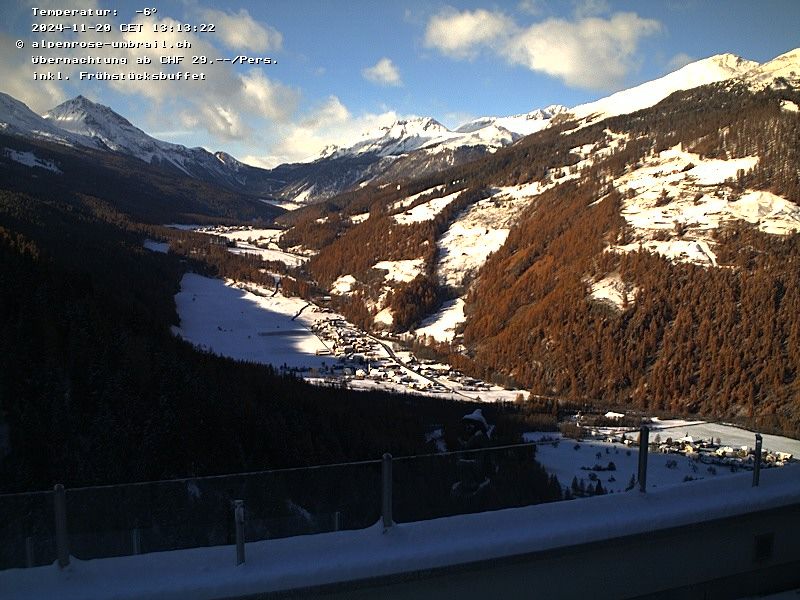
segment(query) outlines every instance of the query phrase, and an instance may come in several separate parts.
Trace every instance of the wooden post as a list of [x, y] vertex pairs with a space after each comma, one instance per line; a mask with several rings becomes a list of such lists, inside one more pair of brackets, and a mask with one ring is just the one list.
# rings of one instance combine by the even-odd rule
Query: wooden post
[[382, 469], [382, 521], [385, 533], [394, 525], [392, 511], [393, 490], [392, 487], [392, 456], [388, 453], [383, 454]]
[[638, 479], [640, 492], [646, 493], [647, 464], [648, 458], [648, 446], [649, 430], [646, 426], [642, 426], [640, 430], [639, 448]]
[[62, 483], [54, 485], [54, 502], [55, 524], [56, 541], [58, 561], [60, 568], [66, 568], [70, 563], [68, 533], [67, 522], [65, 489]]

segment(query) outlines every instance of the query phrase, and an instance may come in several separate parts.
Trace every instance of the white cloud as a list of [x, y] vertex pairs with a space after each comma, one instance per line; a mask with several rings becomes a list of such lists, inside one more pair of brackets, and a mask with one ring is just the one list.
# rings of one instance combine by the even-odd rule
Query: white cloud
[[659, 32], [662, 26], [658, 21], [639, 17], [634, 13], [617, 13], [607, 18], [584, 16], [589, 13], [608, 10], [604, 0], [582, 0], [576, 7], [576, 13], [581, 15], [572, 20], [549, 18], [522, 28], [502, 13], [482, 10], [457, 12], [449, 8], [429, 20], [424, 43], [455, 59], [470, 59], [477, 55], [478, 49], [487, 49], [504, 58], [509, 64], [522, 66], [560, 79], [570, 86], [594, 89], [611, 89], [622, 84], [629, 73], [638, 67], [639, 61], [637, 53], [641, 39]]
[[502, 13], [482, 10], [458, 12], [449, 7], [430, 19], [425, 34], [425, 44], [455, 59], [473, 59], [480, 49], [487, 49], [504, 58], [509, 64], [522, 66], [560, 79], [569, 86], [594, 89], [611, 89], [624, 83], [626, 76], [639, 66], [638, 47], [641, 39], [661, 31], [661, 25], [657, 20], [643, 18], [634, 13], [621, 12], [606, 18], [591, 16], [608, 11], [606, 0], [580, 0], [576, 4], [574, 20], [547, 18], [524, 29]]
[[[219, 140], [229, 141], [250, 139], [254, 134], [253, 128], [244, 124], [264, 119], [274, 123], [287, 123], [292, 119], [300, 100], [300, 91], [270, 77], [279, 68], [273, 65], [255, 66], [241, 73], [229, 63], [216, 62], [212, 59], [229, 54], [214, 45], [217, 39], [202, 33], [169, 32], [169, 28], [181, 24], [164, 10], [158, 12], [158, 18], [139, 16], [131, 22], [143, 24], [141, 32], [120, 33], [113, 19], [111, 32], [95, 34], [94, 40], [101, 42], [127, 41], [153, 44], [153, 24], [164, 25], [167, 30], [156, 37], [170, 49], [166, 52], [162, 48], [116, 48], [108, 55], [127, 60], [127, 64], [113, 65], [59, 65], [58, 69], [71, 80], [67, 82], [34, 82], [32, 76], [35, 66], [22, 60], [0, 61], [0, 78], [6, 91], [29, 105], [34, 110], [43, 112], [76, 93], [89, 93], [102, 100], [104, 88], [148, 102], [151, 106], [148, 127], [155, 130], [174, 129], [176, 124], [173, 115], [177, 115], [178, 125], [206, 131]], [[135, 81], [130, 79], [110, 81], [81, 81], [79, 75], [81, 71], [117, 74], [166, 72], [171, 73], [180, 71], [205, 74], [205, 80], [191, 81]], [[239, 20], [238, 32], [248, 36], [250, 48], [278, 47], [280, 38], [248, 25], [253, 19], [241, 12], [230, 17]], [[78, 49], [33, 49], [32, 40], [25, 52], [51, 57], [77, 58], [86, 55], [86, 51]], [[180, 64], [161, 64], [161, 57], [167, 55], [181, 58]], [[207, 63], [192, 64], [192, 56], [209, 58]], [[3, 47], [11, 47], [13, 41], [0, 34]], [[68, 38], [67, 34], [54, 34], [49, 40], [56, 41]], [[191, 48], [181, 48], [179, 42], [190, 41]], [[137, 64], [139, 58], [149, 58], [149, 64]], [[222, 31], [223, 27], [217, 22], [217, 30]]]
[[522, 12], [529, 14], [529, 15], [538, 16], [544, 13], [546, 9], [544, 0], [521, 0], [518, 5], [518, 9]]
[[635, 13], [617, 13], [608, 19], [598, 18], [586, 18], [572, 22], [561, 19], [549, 19], [533, 25], [514, 36], [502, 50], [502, 54], [512, 63], [559, 78], [569, 86], [597, 89], [610, 89], [623, 83], [628, 73], [638, 66], [637, 50], [640, 39], [661, 30], [658, 21], [640, 18]]
[[[34, 112], [42, 113], [69, 98], [58, 81], [34, 81], [33, 72], [37, 70], [30, 62], [31, 53], [28, 49], [16, 50], [14, 45], [17, 38], [13, 38], [0, 31], [0, 48], [3, 48], [3, 58], [0, 62], [0, 84], [2, 91], [23, 102]], [[50, 71], [50, 67], [44, 67], [43, 71]]]
[[682, 52], [677, 54], [670, 59], [667, 64], [668, 73], [679, 69], [686, 65], [696, 61], [698, 59]]
[[275, 142], [267, 155], [250, 155], [240, 159], [245, 163], [266, 168], [271, 168], [281, 163], [305, 161], [318, 157], [324, 148], [332, 144], [342, 147], [348, 147], [359, 141], [365, 134], [390, 125], [402, 117], [390, 109], [381, 113], [363, 113], [359, 115], [353, 115], [337, 96], [331, 96], [296, 122], [280, 126]]
[[459, 12], [449, 6], [430, 19], [426, 29], [424, 42], [425, 46], [438, 49], [444, 54], [457, 59], [472, 59], [476, 57], [481, 46], [494, 46], [517, 28], [512, 19], [499, 12], [492, 12], [482, 9]]
[[224, 11], [212, 9], [204, 9], [199, 11], [199, 15], [208, 23], [215, 24], [215, 34], [225, 46], [231, 49], [249, 50], [260, 52], [280, 50], [282, 46], [283, 38], [282, 34], [271, 26], [258, 22], [252, 18], [246, 9], [240, 9], [238, 13]]
[[240, 75], [242, 86], [242, 94], [245, 102], [253, 112], [258, 113], [275, 121], [286, 121], [295, 110], [300, 100], [300, 91], [277, 82], [272, 81], [266, 77], [261, 69], [253, 69], [248, 73]]
[[608, 13], [611, 11], [610, 6], [607, 0], [574, 0], [575, 4], [574, 14], [577, 19], [581, 19], [589, 17], [593, 17], [603, 15]]
[[402, 82], [399, 71], [389, 58], [383, 57], [374, 66], [365, 68], [361, 72], [362, 76], [367, 80], [379, 85], [390, 86], [401, 86]]
[[205, 128], [213, 135], [219, 138], [230, 140], [242, 139], [247, 137], [247, 129], [241, 118], [240, 114], [233, 109], [230, 105], [215, 104], [200, 107], [200, 115], [201, 119], [196, 119], [194, 112], [187, 113], [183, 113], [184, 124], [192, 127], [196, 127], [202, 123]]

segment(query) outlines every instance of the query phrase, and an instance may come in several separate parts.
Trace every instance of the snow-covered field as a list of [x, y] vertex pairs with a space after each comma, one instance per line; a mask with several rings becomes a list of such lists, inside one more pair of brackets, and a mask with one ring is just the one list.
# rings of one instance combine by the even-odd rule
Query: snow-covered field
[[[574, 477], [585, 485], [594, 487], [598, 479], [603, 489], [610, 493], [624, 492], [629, 485], [632, 475], [635, 479], [638, 469], [638, 447], [627, 447], [621, 444], [596, 441], [579, 441], [564, 438], [555, 446], [547, 444], [537, 446], [537, 459], [549, 473], [557, 476], [562, 486], [569, 487]], [[722, 477], [733, 474], [729, 468], [716, 467], [713, 474], [706, 465], [696, 463], [686, 456], [671, 454], [660, 454], [650, 452], [648, 456], [647, 485], [648, 489], [680, 484], [686, 485], [693, 482], [684, 482], [684, 478], [703, 479]], [[608, 469], [609, 463], [613, 463], [615, 470], [591, 471], [596, 464]], [[678, 463], [673, 467], [667, 468], [669, 460]], [[532, 440], [537, 439], [536, 435], [525, 438]]]
[[285, 364], [291, 367], [321, 367], [326, 357], [317, 356], [316, 352], [328, 349], [309, 328], [316, 319], [312, 311], [302, 313], [295, 321], [291, 319], [308, 304], [300, 298], [287, 298], [280, 294], [272, 297], [270, 290], [264, 290], [265, 296], [257, 295], [221, 281], [187, 273], [181, 281], [181, 291], [174, 297], [181, 322], [175, 333], [193, 344], [235, 359], [281, 366]]
[[455, 200], [462, 192], [459, 191], [440, 198], [435, 198], [397, 215], [393, 217], [396, 222], [402, 225], [407, 225], [431, 220], [445, 208], [449, 204]]
[[222, 236], [229, 240], [236, 242], [236, 246], [227, 249], [233, 254], [259, 256], [262, 260], [269, 261], [281, 262], [290, 267], [296, 267], [301, 265], [309, 259], [307, 257], [285, 251], [278, 246], [278, 241], [283, 233], [281, 229], [265, 228], [260, 229], [249, 227], [219, 226], [210, 227], [191, 227], [198, 232]]
[[262, 260], [269, 261], [281, 262], [291, 267], [299, 266], [308, 260], [306, 257], [295, 255], [276, 248], [263, 248], [244, 242], [237, 242], [237, 246], [228, 249], [232, 254], [259, 256]]
[[[653, 423], [650, 425], [652, 438], [658, 432], [663, 440], [670, 436], [674, 438], [690, 436], [696, 439], [720, 439], [722, 443], [736, 448], [744, 446], [753, 447], [755, 433], [735, 426], [719, 423], [697, 422], [686, 422], [678, 420], [664, 421], [653, 419]], [[796, 457], [800, 457], [800, 440], [767, 434], [762, 434], [763, 451], [786, 452], [791, 453]]]
[[175, 297], [180, 323], [173, 332], [195, 345], [220, 355], [242, 360], [299, 370], [308, 381], [322, 385], [335, 384], [363, 390], [372, 389], [458, 399], [470, 399], [489, 402], [514, 400], [518, 394], [526, 395], [524, 391], [510, 390], [477, 382], [466, 385], [439, 374], [450, 369], [445, 365], [422, 367], [410, 353], [392, 349], [393, 342], [381, 340], [358, 330], [339, 315], [319, 308], [299, 298], [288, 298], [279, 293], [250, 284], [235, 284], [188, 273], [182, 279], [181, 290]]
[[[638, 445], [627, 447], [623, 444], [594, 440], [577, 441], [562, 437], [557, 433], [526, 433], [525, 442], [553, 438], [559, 441], [555, 444], [542, 444], [537, 447], [537, 458], [549, 472], [555, 474], [563, 486], [570, 486], [573, 478], [593, 486], [597, 477], [605, 490], [616, 493], [624, 491], [638, 471]], [[650, 430], [649, 441], [691, 438], [696, 441], [703, 440], [719, 440], [721, 444], [735, 449], [755, 447], [755, 433], [732, 425], [699, 421], [665, 420], [653, 418], [648, 426]], [[737, 472], [738, 467], [718, 465], [711, 466], [681, 454], [664, 454], [649, 452], [648, 457], [648, 488], [688, 483], [685, 479], [699, 480], [728, 476]], [[762, 433], [762, 451], [767, 452], [784, 452], [800, 457], [800, 440]], [[638, 431], [624, 428], [604, 427], [595, 432], [601, 436], [619, 436], [624, 432], [630, 440], [638, 440]], [[607, 469], [609, 462], [614, 462], [615, 470], [591, 471], [596, 464]]]
[[231, 227], [220, 226], [216, 227], [201, 227], [196, 230], [202, 233], [208, 233], [221, 236], [231, 240], [242, 241], [246, 241], [254, 243], [259, 242], [274, 242], [278, 240], [283, 232], [283, 230], [270, 228], [262, 229]]

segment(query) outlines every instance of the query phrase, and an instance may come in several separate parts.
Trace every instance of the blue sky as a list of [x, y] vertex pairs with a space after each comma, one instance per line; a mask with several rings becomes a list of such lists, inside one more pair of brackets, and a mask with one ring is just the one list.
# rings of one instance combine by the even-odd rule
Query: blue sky
[[[351, 143], [364, 131], [409, 115], [431, 116], [452, 127], [477, 116], [518, 114], [555, 103], [573, 106], [665, 74], [693, 60], [728, 52], [762, 63], [800, 45], [800, 2], [794, 0], [737, 1], [666, 0], [658, 2], [591, 0], [438, 1], [434, 0], [277, 0], [216, 3], [209, 0], [178, 0], [143, 2], [92, 0], [32, 0], [5, 7], [0, 32], [0, 88], [41, 112], [78, 93], [109, 106], [152, 135], [177, 143], [226, 151], [249, 162], [266, 166], [316, 155], [326, 143]], [[160, 71], [162, 65], [136, 66], [134, 58], [147, 53], [157, 61], [163, 50], [33, 50], [35, 40], [116, 40], [125, 38], [172, 43], [187, 39], [194, 48], [167, 53], [216, 57], [262, 56], [278, 62], [267, 66], [185, 65], [179, 69], [206, 73], [206, 82], [114, 82], [78, 81], [78, 71]], [[33, 54], [76, 57], [99, 54], [129, 58], [125, 67], [91, 66], [40, 67], [30, 63]], [[32, 22], [89, 22], [111, 22], [111, 34], [32, 33]], [[32, 17], [31, 8], [112, 8], [120, 13], [111, 19]], [[153, 24], [215, 23], [215, 33], [152, 33]], [[61, 70], [71, 81], [33, 82], [33, 71]], [[142, 23], [147, 34], [120, 34], [119, 23]], [[134, 14], [145, 5], [158, 9], [153, 17]], [[15, 40], [25, 41], [26, 49], [16, 50]]]

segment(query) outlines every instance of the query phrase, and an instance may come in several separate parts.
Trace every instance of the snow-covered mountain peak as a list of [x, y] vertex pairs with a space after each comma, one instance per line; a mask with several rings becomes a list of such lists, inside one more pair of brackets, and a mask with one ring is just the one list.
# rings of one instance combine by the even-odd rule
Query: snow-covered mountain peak
[[340, 148], [336, 146], [326, 146], [321, 153], [321, 158], [336, 156], [353, 156], [365, 154], [376, 154], [380, 156], [397, 156], [433, 144], [437, 144], [456, 135], [439, 122], [430, 117], [413, 117], [398, 120], [391, 124], [367, 132], [362, 135], [362, 140], [347, 148]]
[[34, 112], [22, 102], [0, 91], [0, 131], [15, 135], [28, 136], [36, 139], [40, 139], [73, 146], [99, 147], [94, 140], [79, 135], [75, 135], [49, 122]]
[[523, 116], [528, 120], [539, 120], [550, 119], [569, 110], [566, 106], [558, 104], [553, 104], [541, 109], [536, 109], [530, 112], [519, 116]]
[[613, 116], [631, 113], [654, 105], [676, 91], [690, 89], [704, 85], [743, 76], [749, 71], [758, 67], [758, 63], [730, 54], [720, 54], [688, 64], [681, 68], [662, 77], [616, 93], [596, 101], [575, 107], [570, 112], [579, 119], [587, 119], [592, 122]]
[[61, 104], [42, 115], [56, 126], [71, 132], [99, 139], [111, 150], [131, 153], [149, 163], [158, 145], [168, 147], [173, 145], [155, 140], [108, 107], [91, 101], [83, 96], [78, 96]]
[[568, 111], [569, 109], [562, 105], [551, 105], [546, 107], [533, 110], [527, 113], [503, 117], [482, 117], [461, 125], [455, 131], [461, 133], [471, 133], [487, 127], [496, 126], [515, 134], [516, 138], [536, 132], [546, 127], [554, 116]]
[[731, 76], [735, 76], [758, 65], [758, 63], [751, 61], [730, 53], [725, 53], [716, 55], [690, 63], [679, 70], [687, 69], [687, 72], [694, 70], [703, 70], [701, 69], [727, 71]]
[[441, 150], [452, 150], [468, 147], [484, 147], [490, 152], [512, 143], [521, 137], [545, 128], [553, 116], [567, 111], [566, 107], [559, 105], [552, 105], [542, 109], [537, 109], [527, 113], [505, 117], [482, 117], [466, 123], [452, 131], [432, 117], [416, 117], [398, 120], [389, 125], [364, 133], [361, 141], [349, 147], [326, 146], [320, 154], [320, 159], [335, 156], [352, 156], [371, 153], [381, 156], [395, 156], [422, 149], [434, 153]]
[[414, 136], [419, 137], [433, 137], [451, 132], [446, 127], [431, 117], [417, 117], [413, 118], [399, 120], [388, 126], [380, 128], [384, 138], [391, 139], [397, 139], [410, 137]]
[[70, 116], [75, 117], [82, 117], [86, 115], [101, 115], [105, 118], [124, 122], [129, 125], [128, 121], [113, 111], [110, 107], [94, 102], [82, 95], [77, 96], [64, 102], [53, 109], [44, 114], [44, 118], [63, 119], [68, 119]]
[[108, 107], [90, 100], [83, 96], [78, 96], [59, 105], [45, 114], [45, 119], [61, 129], [102, 142], [105, 147], [113, 151], [129, 155], [148, 163], [174, 167], [189, 176], [210, 179], [235, 184], [238, 180], [241, 163], [226, 153], [212, 154], [201, 148], [188, 148], [182, 145], [162, 141], [152, 137], [132, 124], [126, 119]]
[[757, 65], [745, 74], [744, 79], [751, 85], [758, 87], [773, 85], [778, 79], [778, 83], [788, 83], [796, 86], [800, 84], [800, 47], [779, 56], [772, 60], [760, 65]]
[[240, 161], [231, 155], [223, 151], [218, 151], [213, 154], [221, 163], [228, 167], [238, 171], [243, 165]]

